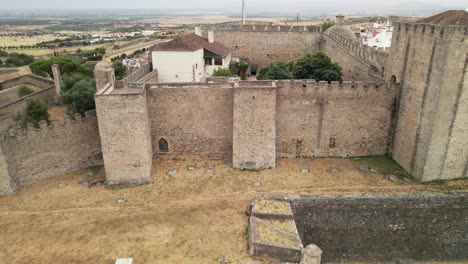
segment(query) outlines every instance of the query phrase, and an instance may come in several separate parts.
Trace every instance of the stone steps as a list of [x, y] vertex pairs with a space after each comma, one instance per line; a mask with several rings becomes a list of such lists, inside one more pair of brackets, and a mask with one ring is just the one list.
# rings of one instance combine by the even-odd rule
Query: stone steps
[[253, 202], [252, 207], [250, 221], [249, 220], [250, 228], [249, 242], [250, 248], [250, 254], [257, 256], [265, 256], [274, 258], [288, 262], [299, 262], [301, 259], [303, 247], [293, 216], [293, 212], [289, 202], [265, 199], [258, 199]]

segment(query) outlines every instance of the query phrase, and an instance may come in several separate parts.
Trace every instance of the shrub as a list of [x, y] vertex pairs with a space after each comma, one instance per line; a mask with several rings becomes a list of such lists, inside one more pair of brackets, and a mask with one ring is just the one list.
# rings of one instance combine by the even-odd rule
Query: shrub
[[219, 68], [214, 70], [212, 76], [220, 77], [223, 76], [230, 77], [232, 76], [232, 72], [227, 68]]
[[274, 63], [273, 63], [266, 66], [262, 68], [257, 76], [258, 81], [259, 80], [273, 80], [288, 79], [292, 79], [293, 77], [292, 73], [291, 72], [291, 64], [288, 64], [284, 62], [279, 61]]
[[294, 78], [299, 79], [314, 79], [317, 81], [338, 81], [342, 82], [342, 69], [337, 63], [333, 63], [330, 58], [325, 53], [321, 52], [317, 52], [313, 54], [308, 54], [300, 58], [295, 64], [293, 68], [293, 72]]
[[26, 108], [23, 114], [23, 116], [20, 123], [23, 128], [26, 128], [28, 123], [33, 123], [34, 127], [39, 128], [39, 121], [44, 120], [49, 124], [49, 117], [48, 108], [47, 104], [43, 101], [37, 98], [30, 98], [26, 101], [27, 103]]
[[23, 97], [28, 95], [34, 93], [34, 90], [28, 86], [24, 85], [21, 85], [21, 86], [17, 88], [17, 93], [18, 97]]

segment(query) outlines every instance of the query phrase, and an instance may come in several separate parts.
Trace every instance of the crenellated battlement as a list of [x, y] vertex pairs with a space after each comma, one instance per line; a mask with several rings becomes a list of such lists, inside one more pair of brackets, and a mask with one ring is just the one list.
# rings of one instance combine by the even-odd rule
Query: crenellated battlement
[[320, 92], [332, 92], [337, 93], [344, 92], [348, 93], [352, 92], [359, 93], [383, 93], [389, 91], [393, 91], [399, 88], [397, 84], [381, 82], [343, 82], [341, 83], [336, 81], [332, 82], [309, 80], [299, 80], [295, 79], [293, 80], [276, 80], [240, 81], [235, 82], [211, 83], [156, 83], [152, 84], [150, 83], [146, 84], [146, 89], [166, 89], [170, 88], [175, 89], [192, 89], [195, 91], [201, 89], [217, 88], [230, 89], [239, 88], [271, 87], [275, 87], [279, 89], [285, 88], [309, 90]]
[[294, 26], [260, 25], [247, 25], [243, 26], [239, 25], [230, 25], [228, 26], [220, 26], [213, 28], [213, 30], [222, 31], [230, 31], [253, 32], [281, 32], [312, 33], [318, 33], [322, 32], [321, 26]]
[[454, 34], [464, 35], [468, 35], [468, 27], [462, 25], [458, 26], [454, 25], [441, 25], [431, 24], [415, 23], [399, 22], [395, 22], [394, 27], [395, 31], [400, 32], [406, 32], [404, 33], [413, 32], [422, 33], [435, 35]]
[[65, 117], [63, 122], [57, 120], [53, 120], [48, 123], [44, 120], [39, 122], [39, 128], [35, 128], [32, 123], [28, 123], [26, 129], [19, 128], [18, 126], [15, 131], [2, 130], [3, 141], [10, 140], [21, 140], [26, 138], [30, 138], [40, 134], [41, 137], [47, 136], [43, 134], [53, 130], [55, 134], [60, 133], [62, 129], [64, 133], [72, 126], [78, 125], [91, 126], [96, 126], [97, 120], [96, 111], [92, 110], [85, 113], [85, 117], [83, 117], [78, 113], [74, 115], [73, 120], [70, 116]]
[[381, 76], [375, 76], [378, 77], [383, 77], [388, 58], [389, 58], [389, 53], [384, 51], [378, 50], [363, 44], [355, 40], [350, 39], [340, 35], [336, 33], [331, 33], [329, 34], [322, 34], [325, 36], [325, 40], [332, 41], [339, 47], [346, 51], [349, 54], [368, 66], [376, 75], [381, 74]]

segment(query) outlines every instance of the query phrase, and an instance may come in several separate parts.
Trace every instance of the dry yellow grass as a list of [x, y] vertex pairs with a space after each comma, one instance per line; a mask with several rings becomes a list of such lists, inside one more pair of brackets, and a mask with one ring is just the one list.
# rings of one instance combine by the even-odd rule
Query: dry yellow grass
[[63, 39], [64, 37], [57, 36], [50, 34], [46, 35], [30, 36], [0, 36], [0, 47], [14, 46], [27, 45], [33, 45], [41, 42], [50, 41], [56, 39]]
[[296, 246], [301, 243], [300, 240], [295, 237], [295, 236], [282, 233], [270, 226], [259, 223], [257, 227], [258, 237], [261, 242], [265, 242], [270, 244], [279, 245]]
[[279, 214], [292, 214], [292, 211], [290, 206], [289, 203], [280, 201], [271, 200], [267, 200], [261, 199], [262, 200], [257, 200], [254, 205], [253, 210], [256, 212], [262, 213]]
[[[84, 171], [46, 180], [25, 188], [17, 196], [0, 198], [0, 258], [11, 263], [105, 263], [113, 258], [132, 256], [139, 263], [218, 263], [223, 255], [232, 263], [254, 259], [259, 263], [279, 263], [268, 259], [253, 258], [247, 254], [247, 239], [244, 234], [248, 220], [245, 214], [249, 201], [258, 195], [271, 194], [328, 194], [391, 193], [442, 191], [448, 188], [468, 189], [468, 181], [456, 181], [444, 186], [412, 183], [392, 183], [382, 175], [359, 171], [360, 162], [346, 159], [280, 159], [276, 169], [257, 172], [241, 172], [219, 162], [187, 157], [182, 160], [174, 160], [170, 156], [154, 160], [154, 183], [134, 188], [110, 191], [102, 187], [89, 188], [78, 184], [87, 172]], [[306, 165], [313, 170], [311, 174], [301, 174], [298, 169]], [[326, 172], [330, 166], [339, 166], [342, 170], [336, 174]], [[123, 196], [128, 200], [124, 205], [117, 205], [116, 198]], [[196, 164], [198, 169], [194, 172], [187, 172], [187, 164]], [[178, 170], [174, 177], [168, 177], [167, 172], [171, 167]], [[210, 175], [206, 170], [208, 165], [216, 167], [216, 172]], [[257, 188], [252, 185], [255, 180], [262, 181], [262, 186]], [[56, 188], [58, 181], [68, 185], [62, 189]]]
[[12, 68], [5, 68], [1, 70], [14, 69], [17, 71], [15, 72], [3, 74], [0, 71], [0, 81], [4, 81], [7, 80], [31, 73], [29, 66], [22, 66], [24, 67]]

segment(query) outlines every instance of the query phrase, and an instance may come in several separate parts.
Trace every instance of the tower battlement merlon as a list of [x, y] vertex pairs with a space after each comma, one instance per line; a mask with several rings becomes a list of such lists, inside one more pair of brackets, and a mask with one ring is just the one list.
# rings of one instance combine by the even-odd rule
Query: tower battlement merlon
[[437, 35], [438, 34], [442, 35], [447, 33], [452, 34], [468, 35], [468, 27], [463, 25], [442, 25], [422, 23], [395, 22], [394, 25], [395, 30], [399, 31], [408, 32], [415, 32], [431, 34]]
[[92, 126], [96, 125], [97, 118], [95, 110], [90, 110], [85, 113], [85, 117], [78, 113], [75, 114], [73, 118], [69, 117], [70, 116], [65, 117], [63, 121], [56, 120], [52, 120], [48, 122], [42, 119], [39, 123], [39, 128], [34, 127], [33, 123], [28, 123], [25, 129], [18, 127], [13, 131], [3, 130], [2, 133], [4, 141], [9, 140], [22, 140], [28, 138], [34, 137], [39, 134], [42, 137], [47, 137], [47, 133], [51, 132], [52, 130], [55, 136], [58, 133], [62, 133], [66, 134], [69, 127], [75, 125]]
[[298, 26], [290, 25], [292, 26], [270, 25], [247, 25], [243, 26], [235, 25], [231, 25], [227, 26], [219, 26], [213, 27], [213, 31], [231, 31], [254, 32], [281, 32], [314, 33], [320, 33], [322, 28], [319, 26]]

